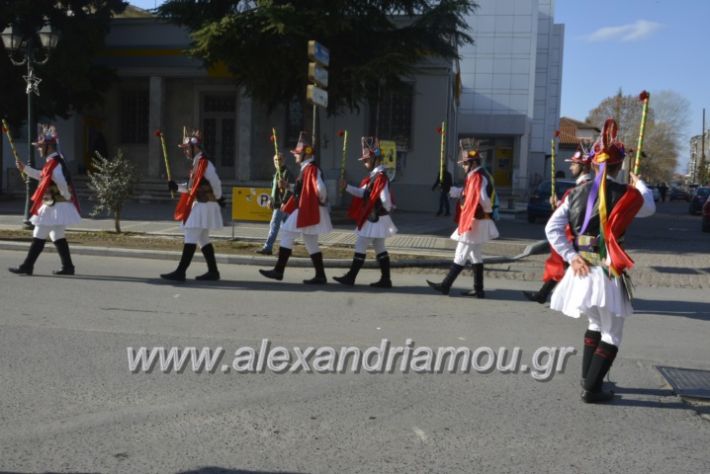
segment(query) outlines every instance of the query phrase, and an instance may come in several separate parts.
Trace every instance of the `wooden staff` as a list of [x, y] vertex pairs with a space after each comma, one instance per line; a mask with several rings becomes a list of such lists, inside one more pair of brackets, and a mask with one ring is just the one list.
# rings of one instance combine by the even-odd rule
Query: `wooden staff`
[[555, 137], [559, 137], [561, 131], [557, 130], [554, 136], [551, 140], [551, 198], [556, 199], [555, 184], [556, 186], [556, 148]]
[[[16, 164], [21, 162], [12, 136], [10, 128], [6, 120], [3, 117], [2, 122], [2, 126], [3, 130], [7, 137], [10, 145], [11, 151], [15, 159]], [[24, 171], [20, 171], [21, 175], [24, 181], [27, 182], [28, 176]]]
[[642, 150], [644, 138], [646, 124], [649, 104], [650, 97], [650, 93], [644, 90], [639, 96], [639, 98], [643, 103], [642, 114], [635, 160], [634, 169], [634, 174], [638, 175], [639, 171], [640, 163], [642, 155]]
[[[166, 144], [165, 137], [161, 130], [156, 130], [155, 135], [160, 139], [162, 150], [163, 156], [165, 164], [168, 181], [172, 181], [171, 171], [169, 163], [168, 153]], [[171, 189], [171, 198], [175, 198], [174, 192]]]
[[446, 122], [442, 121], [440, 129], [441, 138], [440, 143], [440, 171], [439, 175], [440, 183], [443, 187], [444, 180], [445, 168], [446, 143]]
[[340, 181], [338, 185], [339, 193], [339, 201], [342, 197], [343, 191], [340, 187], [340, 183], [345, 179], [345, 170], [347, 153], [348, 135], [347, 130], [339, 130], [338, 135], [343, 137], [342, 156], [341, 158]]
[[[277, 133], [275, 127], [273, 127], [272, 130], [272, 134], [270, 138], [274, 145], [274, 148], [275, 156], [278, 156], [279, 152], [278, 146], [278, 142]], [[277, 180], [280, 181], [281, 179], [281, 171], [280, 166], [277, 166], [276, 175], [277, 173]]]

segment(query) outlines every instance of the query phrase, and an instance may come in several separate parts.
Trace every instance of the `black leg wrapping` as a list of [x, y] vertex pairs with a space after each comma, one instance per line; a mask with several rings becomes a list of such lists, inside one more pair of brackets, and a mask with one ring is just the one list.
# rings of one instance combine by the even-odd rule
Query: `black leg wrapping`
[[453, 283], [458, 276], [460, 274], [464, 267], [460, 265], [454, 263], [450, 268], [449, 272], [441, 283], [435, 283], [427, 280], [428, 285], [432, 288], [441, 293], [447, 296]]
[[278, 259], [274, 269], [270, 270], [258, 270], [262, 275], [268, 278], [277, 280], [279, 281], [283, 279], [284, 272], [288, 261], [292, 253], [292, 249], [281, 246], [280, 245]]
[[584, 391], [582, 396], [583, 401], [590, 403], [599, 403], [611, 401], [614, 393], [602, 391], [603, 378], [608, 372], [615, 358], [619, 348], [603, 341], [602, 340], [593, 355], [587, 374], [584, 385]]
[[545, 281], [539, 291], [535, 292], [524, 291], [523, 294], [528, 300], [537, 302], [543, 305], [547, 300], [550, 294], [554, 289], [558, 282], [554, 280]]
[[314, 278], [303, 280], [303, 283], [308, 284], [319, 285], [326, 284], [327, 282], [325, 271], [324, 269], [323, 256], [321, 252], [318, 252], [310, 255], [316, 273]]
[[196, 277], [196, 280], [216, 281], [220, 279], [220, 275], [217, 266], [214, 248], [211, 243], [202, 247], [202, 252], [208, 267], [208, 272], [202, 275]]
[[177, 281], [185, 281], [185, 275], [186, 271], [190, 264], [196, 250], [196, 244], [184, 244], [181, 259], [177, 268], [174, 272], [166, 274], [162, 274], [161, 278], [168, 280]]
[[28, 253], [24, 262], [18, 267], [9, 268], [9, 271], [13, 273], [31, 275], [33, 274], [34, 265], [37, 259], [43, 250], [46, 242], [44, 239], [33, 238]]
[[388, 254], [389, 253], [385, 251], [378, 254], [377, 257], [381, 272], [381, 277], [379, 281], [370, 284], [371, 287], [380, 288], [391, 288], [392, 286], [390, 270], [390, 259]]
[[466, 296], [475, 297], [481, 299], [485, 298], [485, 293], [483, 289], [484, 271], [483, 263], [473, 264], [473, 291], [463, 292], [461, 293]]
[[54, 242], [55, 246], [60, 257], [62, 267], [61, 270], [52, 272], [56, 275], [74, 275], [75, 269], [71, 257], [69, 247], [67, 240], [65, 238], [59, 239]]
[[584, 344], [582, 364], [582, 380], [586, 379], [593, 356], [601, 340], [601, 332], [589, 330], [587, 330], [584, 335]]
[[356, 278], [366, 259], [366, 255], [362, 253], [355, 253], [349, 271], [345, 275], [338, 277], [334, 277], [334, 280], [344, 285], [349, 286], [353, 286], [355, 282]]

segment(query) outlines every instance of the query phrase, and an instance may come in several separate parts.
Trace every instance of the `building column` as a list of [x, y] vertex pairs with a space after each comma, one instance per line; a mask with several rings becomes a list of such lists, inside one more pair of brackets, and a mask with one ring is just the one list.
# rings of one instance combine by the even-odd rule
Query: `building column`
[[234, 169], [235, 174], [234, 178], [244, 182], [251, 178], [251, 163], [252, 159], [251, 138], [253, 122], [252, 117], [252, 109], [253, 103], [252, 98], [247, 95], [242, 87], [238, 92], [237, 112], [237, 139], [238, 161]]
[[163, 130], [163, 118], [165, 105], [164, 78], [157, 76], [151, 76], [149, 82], [149, 129], [151, 135], [149, 139], [148, 148], [149, 153], [148, 158], [148, 177], [155, 178], [160, 178], [165, 172], [162, 157], [162, 149], [160, 141], [152, 136], [154, 130]]

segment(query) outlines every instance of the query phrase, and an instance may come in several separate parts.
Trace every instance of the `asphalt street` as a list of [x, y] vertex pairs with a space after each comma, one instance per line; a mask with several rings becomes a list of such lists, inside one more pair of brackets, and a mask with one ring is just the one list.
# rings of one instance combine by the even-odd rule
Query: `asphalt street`
[[[228, 364], [238, 347], [258, 348], [263, 338], [287, 348], [313, 346], [379, 346], [383, 337], [400, 346], [410, 337], [416, 346], [520, 347], [523, 363], [530, 364], [534, 350], [544, 346], [580, 348], [586, 323], [551, 312], [547, 307], [524, 301], [519, 290], [535, 288], [538, 283], [487, 279], [487, 300], [432, 294], [420, 273], [394, 272], [395, 290], [375, 293], [362, 284], [377, 280], [377, 270], [364, 270], [354, 290], [335, 285], [312, 289], [299, 283], [312, 270], [289, 267], [284, 282], [265, 281], [252, 266], [222, 265], [223, 282], [166, 284], [156, 276], [173, 268], [173, 261], [76, 256], [76, 277], [51, 277], [50, 270], [59, 264], [56, 254], [41, 255], [34, 277], [18, 277], [3, 270], [25, 258], [22, 252], [0, 251], [0, 472], [184, 472], [199, 473], [280, 472], [710, 472], [710, 422], [707, 411], [688, 406], [674, 395], [656, 370], [657, 365], [710, 369], [710, 346], [707, 342], [710, 307], [706, 290], [639, 287], [635, 304], [639, 312], [626, 323], [624, 342], [611, 374], [621, 398], [606, 406], [584, 405], [579, 399], [580, 354], [569, 356], [565, 370], [543, 383], [528, 373], [344, 373], [237, 373], [233, 371], [130, 372], [126, 347], [224, 347]], [[458, 290], [470, 287], [469, 276], [457, 281]], [[195, 263], [189, 274], [202, 273], [202, 264]], [[330, 278], [343, 270], [328, 270]]]

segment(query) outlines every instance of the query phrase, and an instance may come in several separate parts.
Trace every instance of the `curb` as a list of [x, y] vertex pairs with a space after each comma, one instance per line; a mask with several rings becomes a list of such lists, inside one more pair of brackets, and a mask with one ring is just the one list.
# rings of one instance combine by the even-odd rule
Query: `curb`
[[[72, 254], [81, 255], [107, 257], [121, 257], [164, 260], [178, 260], [182, 252], [174, 251], [133, 249], [113, 247], [72, 246], [71, 250]], [[217, 254], [216, 259], [218, 263], [243, 265], [266, 266], [273, 265], [274, 257]], [[527, 246], [522, 253], [513, 257], [491, 256], [484, 256], [484, 263], [490, 264], [507, 263], [513, 262], [534, 254], [542, 253], [547, 250], [547, 241], [541, 240]], [[391, 261], [391, 268], [424, 267], [448, 267], [451, 263], [451, 259], [426, 260], [414, 258]], [[26, 251], [29, 246], [26, 242], [0, 241], [0, 250]], [[350, 268], [351, 259], [325, 259], [324, 264], [329, 267], [338, 268]], [[313, 264], [309, 258], [299, 257], [291, 257], [288, 264], [295, 267], [309, 267]], [[379, 268], [377, 261], [367, 260], [364, 266], [368, 268]], [[56, 248], [48, 246], [44, 251], [56, 253]], [[202, 254], [195, 253], [195, 259], [203, 260]]]

